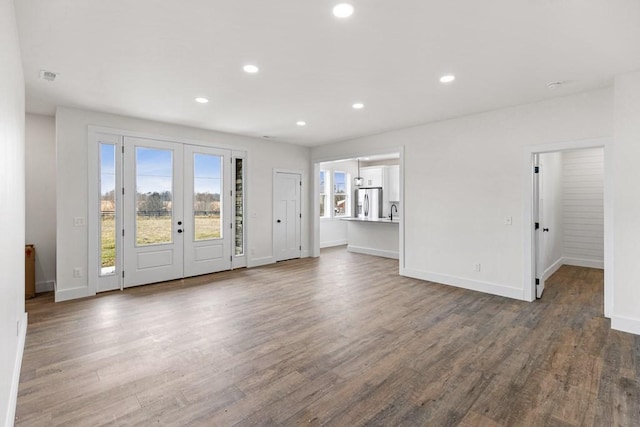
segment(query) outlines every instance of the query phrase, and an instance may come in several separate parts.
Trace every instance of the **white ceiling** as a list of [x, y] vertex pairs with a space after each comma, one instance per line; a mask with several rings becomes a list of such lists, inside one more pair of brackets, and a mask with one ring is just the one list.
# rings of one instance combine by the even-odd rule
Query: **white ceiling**
[[[640, 69], [640, 0], [451, 0], [438, 2], [423, 0], [351, 0], [356, 10], [351, 18], [340, 20], [330, 13], [337, 0], [198, 0], [178, 1], [144, 0], [15, 0], [27, 90], [27, 112], [53, 114], [57, 104], [187, 125], [307, 145], [316, 145], [413, 125], [554, 97], [610, 85], [614, 75]], [[55, 83], [38, 79], [40, 68], [60, 73]], [[437, 81], [442, 74], [455, 73], [455, 82], [445, 86]], [[242, 71], [243, 64], [259, 65], [260, 73], [251, 76]], [[546, 83], [559, 80], [567, 82], [558, 89], [546, 89]], [[204, 106], [193, 101], [196, 96], [207, 96], [211, 101]], [[350, 107], [356, 100], [364, 103], [366, 108], [356, 111]], [[298, 119], [308, 122], [306, 127], [295, 126]]]

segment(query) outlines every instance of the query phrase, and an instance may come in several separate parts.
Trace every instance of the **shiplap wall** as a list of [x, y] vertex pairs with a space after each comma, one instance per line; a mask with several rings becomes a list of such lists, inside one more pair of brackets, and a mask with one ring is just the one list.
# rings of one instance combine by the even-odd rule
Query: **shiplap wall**
[[603, 197], [604, 175], [604, 153], [602, 148], [580, 150], [563, 152], [563, 211], [564, 227], [563, 256], [565, 264], [597, 268], [603, 268], [604, 256], [604, 220]]

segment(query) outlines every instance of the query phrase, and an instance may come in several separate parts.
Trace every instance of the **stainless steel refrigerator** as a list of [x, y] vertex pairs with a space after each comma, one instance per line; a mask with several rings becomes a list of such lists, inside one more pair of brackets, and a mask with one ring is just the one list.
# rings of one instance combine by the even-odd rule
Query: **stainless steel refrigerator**
[[377, 219], [382, 217], [382, 187], [361, 187], [356, 190], [355, 216], [362, 219]]

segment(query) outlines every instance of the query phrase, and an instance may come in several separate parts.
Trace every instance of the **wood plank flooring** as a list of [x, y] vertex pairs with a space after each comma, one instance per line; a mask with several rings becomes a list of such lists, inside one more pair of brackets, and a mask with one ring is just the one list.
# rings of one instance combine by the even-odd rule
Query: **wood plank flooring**
[[323, 250], [320, 259], [305, 259], [113, 292], [87, 299], [55, 304], [51, 293], [28, 301], [29, 325], [20, 382], [16, 421], [17, 426], [231, 425], [444, 426], [552, 425], [557, 426], [640, 426], [640, 337], [611, 330], [609, 320], [603, 318], [603, 276], [600, 270], [564, 266], [549, 280], [543, 298], [532, 304], [397, 276], [397, 261], [347, 252], [342, 248]]

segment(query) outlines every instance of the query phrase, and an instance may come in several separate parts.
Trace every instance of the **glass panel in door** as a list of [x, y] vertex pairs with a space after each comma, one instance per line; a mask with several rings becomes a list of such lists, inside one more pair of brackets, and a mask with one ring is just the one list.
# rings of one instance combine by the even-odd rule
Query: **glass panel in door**
[[221, 214], [223, 206], [223, 200], [221, 200], [222, 166], [222, 157], [217, 155], [195, 153], [193, 161], [194, 170], [193, 175], [193, 219], [194, 223], [193, 236], [196, 241], [222, 238], [221, 218]]
[[173, 177], [173, 151], [169, 150], [141, 147], [136, 147], [136, 242], [137, 246], [172, 243], [172, 222], [173, 199], [172, 195]]

